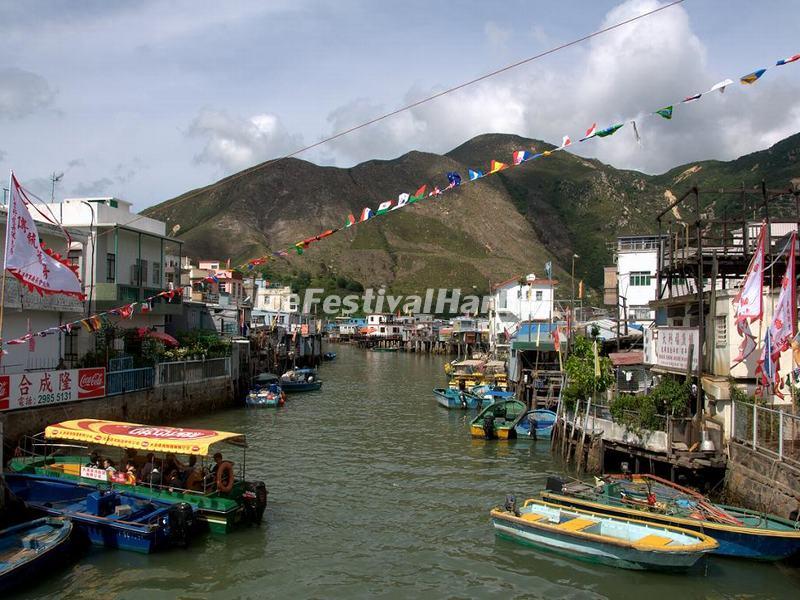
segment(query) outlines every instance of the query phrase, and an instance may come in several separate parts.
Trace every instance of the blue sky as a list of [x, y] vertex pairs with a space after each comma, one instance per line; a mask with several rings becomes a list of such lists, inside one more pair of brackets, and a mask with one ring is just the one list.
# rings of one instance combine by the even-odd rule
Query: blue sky
[[[0, 171], [12, 169], [35, 192], [49, 195], [49, 173], [66, 172], [55, 195], [117, 195], [141, 209], [430, 94], [659, 5], [656, 0], [604, 1], [506, 0], [502, 3], [417, 1], [306, 0], [258, 2], [156, 1], [0, 1]], [[657, 108], [800, 51], [796, 35], [800, 6], [797, 1], [687, 0], [682, 5], [449, 96], [301, 156], [319, 164], [349, 166], [370, 158], [391, 158], [414, 149], [443, 153], [479, 133], [503, 131], [559, 143], [565, 133], [575, 140], [595, 121], [601, 126], [636, 117], [643, 143], [636, 144], [628, 126], [610, 138], [583, 144], [575, 151], [621, 167], [657, 172], [701, 158], [729, 159], [767, 146], [800, 129], [800, 63], [770, 70], [754, 87], [735, 86], [677, 110], [671, 122], [644, 116]]]

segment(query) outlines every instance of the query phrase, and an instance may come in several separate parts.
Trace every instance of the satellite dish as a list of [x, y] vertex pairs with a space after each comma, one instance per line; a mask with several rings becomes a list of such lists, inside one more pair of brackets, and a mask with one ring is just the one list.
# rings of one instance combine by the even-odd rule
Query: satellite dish
[[180, 229], [180, 224], [176, 224], [171, 230], [170, 236], [175, 236]]

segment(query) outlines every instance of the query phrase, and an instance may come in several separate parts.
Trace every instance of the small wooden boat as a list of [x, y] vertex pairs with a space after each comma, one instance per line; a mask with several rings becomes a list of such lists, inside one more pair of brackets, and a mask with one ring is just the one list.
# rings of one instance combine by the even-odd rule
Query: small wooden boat
[[630, 477], [611, 476], [599, 481], [597, 487], [578, 482], [566, 483], [559, 477], [548, 477], [547, 488], [541, 495], [547, 501], [572, 508], [595, 511], [619, 517], [631, 517], [667, 526], [675, 526], [712, 536], [720, 545], [713, 553], [720, 555], [766, 561], [776, 561], [800, 554], [800, 530], [797, 523], [777, 516], [714, 503], [698, 493], [653, 475], [634, 475]]
[[324, 361], [331, 361], [336, 359], [337, 355], [335, 352], [325, 352], [322, 357]]
[[290, 371], [283, 374], [280, 379], [280, 386], [283, 391], [287, 393], [315, 391], [321, 389], [323, 381], [319, 379], [316, 369], [303, 368]]
[[262, 373], [255, 377], [253, 381], [252, 386], [245, 400], [246, 405], [252, 407], [276, 407], [285, 405], [286, 397], [279, 384], [280, 380], [276, 375], [269, 373]]
[[471, 435], [477, 438], [506, 440], [515, 438], [517, 433], [515, 428], [526, 412], [526, 407], [523, 402], [513, 399], [501, 399], [483, 409], [476, 418], [471, 421], [470, 428]]
[[707, 535], [684, 529], [564, 507], [539, 500], [526, 500], [521, 509], [516, 508], [513, 497], [509, 497], [504, 507], [491, 510], [492, 522], [497, 534], [517, 541], [579, 559], [622, 568], [656, 570], [685, 570], [692, 566], [705, 554], [717, 549], [718, 543]]
[[451, 388], [434, 388], [433, 392], [439, 405], [449, 409], [461, 409], [465, 410], [470, 409], [482, 408], [492, 403], [491, 399], [480, 398], [466, 391], [462, 391]]
[[372, 353], [373, 352], [397, 352], [399, 348], [395, 347], [380, 347], [376, 346], [371, 348]]
[[23, 523], [0, 531], [0, 592], [4, 593], [23, 584], [28, 584], [49, 571], [53, 566], [70, 553], [71, 547], [70, 540], [73, 530], [73, 524], [67, 519], [46, 517]]
[[175, 504], [137, 497], [112, 490], [106, 490], [54, 478], [7, 473], [4, 476], [8, 488], [33, 510], [52, 516], [68, 518], [95, 545], [147, 553], [178, 543], [185, 545], [194, 523], [192, 507], [185, 503]]
[[516, 438], [549, 439], [551, 436], [553, 427], [557, 418], [556, 412], [545, 409], [534, 409], [525, 413], [515, 426]]

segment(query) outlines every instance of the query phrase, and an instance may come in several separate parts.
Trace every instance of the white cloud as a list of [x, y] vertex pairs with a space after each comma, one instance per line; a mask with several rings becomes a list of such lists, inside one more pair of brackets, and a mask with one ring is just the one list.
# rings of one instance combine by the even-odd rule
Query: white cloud
[[204, 109], [189, 126], [188, 135], [205, 140], [205, 145], [201, 152], [195, 156], [195, 162], [216, 165], [225, 173], [237, 171], [268, 159], [280, 156], [298, 149], [302, 144], [302, 136], [290, 134], [277, 116], [269, 113], [257, 114], [248, 118], [231, 115], [223, 111]]
[[1, 68], [0, 75], [0, 117], [15, 119], [22, 118], [51, 106], [55, 97], [56, 93], [44, 78], [35, 73], [17, 68]]
[[[797, 131], [800, 124], [800, 97], [796, 86], [766, 78], [748, 89], [735, 82], [724, 95], [715, 93], [693, 104], [677, 105], [671, 122], [652, 116], [650, 112], [707, 88], [728, 76], [737, 81], [738, 73], [713, 73], [707, 65], [706, 48], [694, 32], [684, 7], [674, 7], [593, 39], [588, 44], [555, 61], [545, 59], [420, 106], [333, 142], [327, 152], [340, 156], [338, 162], [356, 162], [375, 157], [388, 158], [415, 148], [439, 152], [451, 149], [475, 135], [490, 132], [514, 133], [558, 144], [565, 133], [576, 141], [594, 121], [600, 128], [634, 117], [644, 138], [641, 147], [635, 143], [630, 124], [611, 137], [573, 146], [573, 151], [597, 157], [616, 166], [658, 172], [692, 160], [711, 158], [728, 159], [762, 148]], [[331, 112], [328, 118], [334, 133], [392, 109], [360, 98]], [[604, 27], [656, 8], [662, 4], [654, 0], [630, 0], [609, 11], [600, 27]], [[436, 88], [410, 90], [402, 104], [406, 104], [441, 91]], [[487, 36], [501, 37], [487, 26]]]
[[510, 29], [504, 27], [493, 21], [488, 21], [484, 27], [484, 32], [491, 46], [502, 48], [506, 46], [511, 38], [512, 33]]

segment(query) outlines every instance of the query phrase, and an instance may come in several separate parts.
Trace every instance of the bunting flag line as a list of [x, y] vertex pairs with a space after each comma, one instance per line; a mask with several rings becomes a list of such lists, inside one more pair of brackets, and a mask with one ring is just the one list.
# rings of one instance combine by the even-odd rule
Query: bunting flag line
[[[424, 192], [426, 186], [422, 186], [415, 194], [404, 201], [404, 194], [400, 195], [396, 204], [391, 201], [381, 202], [375, 214], [368, 208], [363, 209], [360, 220], [355, 219], [352, 214], [348, 216], [342, 229], [349, 228], [372, 218], [428, 198], [440, 196], [445, 192], [461, 185], [461, 179], [456, 172], [447, 172], [448, 184], [443, 190], [434, 185], [433, 191], [426, 194]], [[531, 153], [525, 149], [513, 152], [511, 165], [495, 160], [491, 160], [488, 173], [477, 169], [468, 168], [468, 181], [470, 182], [512, 167], [543, 157], [548, 157], [554, 152], [569, 147], [572, 143], [570, 136], [564, 136], [560, 147], [538, 153], [533, 148]], [[596, 121], [578, 141], [583, 142], [596, 137], [601, 138], [611, 136], [628, 122], [631, 122], [635, 140], [639, 145], [641, 141], [638, 125], [632, 118], [598, 130]], [[650, 113], [645, 113], [645, 116], [657, 116], [670, 121], [673, 117], [675, 104], [687, 104], [700, 100], [705, 93], [696, 93]], [[289, 255], [289, 250], [279, 250], [260, 258], [249, 261], [242, 267], [251, 270], [256, 264], [260, 264], [270, 258], [283, 258]], [[762, 77], [767, 69], [764, 67], [738, 79], [744, 84], [752, 84]], [[722, 93], [733, 84], [734, 80], [726, 78], [711, 86], [706, 94], [715, 91]], [[778, 61], [776, 67], [800, 61], [800, 53]], [[298, 243], [290, 247], [300, 254], [308, 247], [307, 243], [302, 244]], [[317, 237], [310, 240], [315, 242], [322, 238]]]

